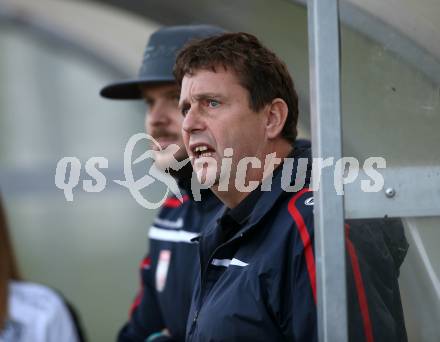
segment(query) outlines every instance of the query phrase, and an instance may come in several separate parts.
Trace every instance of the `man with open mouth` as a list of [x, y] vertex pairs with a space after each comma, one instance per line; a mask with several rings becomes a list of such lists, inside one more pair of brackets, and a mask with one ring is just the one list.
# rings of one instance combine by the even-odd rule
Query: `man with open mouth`
[[[313, 193], [310, 189], [310, 168], [301, 170], [298, 161], [301, 157], [310, 159], [310, 148], [302, 148], [296, 143], [298, 110], [298, 98], [286, 65], [254, 36], [246, 33], [226, 33], [189, 44], [179, 53], [174, 70], [177, 82], [181, 85], [179, 107], [183, 116], [183, 140], [199, 180], [207, 184], [226, 206], [197, 239], [199, 243], [200, 271], [192, 301], [186, 332], [186, 341], [294, 341], [308, 342], [317, 341], [316, 276], [314, 252]], [[349, 335], [351, 341], [406, 341], [397, 277], [402, 255], [395, 258], [380, 229], [359, 235], [364, 229], [347, 229], [347, 269], [349, 317]], [[305, 172], [305, 185], [290, 193], [282, 187], [284, 158], [294, 158], [291, 174], [293, 184], [298, 172]], [[406, 240], [392, 242], [403, 246], [396, 251], [406, 251]], [[274, 166], [274, 172], [265, 173], [268, 162]], [[272, 178], [270, 191], [265, 190], [268, 178]]]

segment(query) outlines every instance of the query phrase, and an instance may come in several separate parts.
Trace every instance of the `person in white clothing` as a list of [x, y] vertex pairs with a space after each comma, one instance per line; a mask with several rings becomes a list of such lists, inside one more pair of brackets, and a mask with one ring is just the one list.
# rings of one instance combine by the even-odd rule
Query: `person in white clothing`
[[76, 326], [69, 311], [62, 297], [53, 290], [43, 285], [29, 282], [22, 280], [16, 261], [8, 231], [5, 212], [0, 198], [0, 342], [76, 342], [80, 341]]

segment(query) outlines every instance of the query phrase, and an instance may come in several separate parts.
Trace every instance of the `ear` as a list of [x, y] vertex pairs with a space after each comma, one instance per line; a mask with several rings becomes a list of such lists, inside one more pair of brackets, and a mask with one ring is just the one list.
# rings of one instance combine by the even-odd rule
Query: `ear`
[[281, 133], [288, 115], [288, 107], [286, 103], [283, 99], [279, 98], [275, 98], [269, 106], [268, 104], [267, 112], [266, 129], [267, 137], [270, 139], [274, 139], [280, 136]]

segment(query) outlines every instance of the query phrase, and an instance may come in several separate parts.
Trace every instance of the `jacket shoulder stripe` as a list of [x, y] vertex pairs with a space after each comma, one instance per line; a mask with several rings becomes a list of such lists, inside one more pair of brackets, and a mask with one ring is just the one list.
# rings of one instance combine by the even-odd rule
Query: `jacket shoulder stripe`
[[183, 218], [181, 217], [179, 218], [175, 221], [164, 219], [158, 218], [158, 217], [154, 219], [154, 223], [167, 228], [171, 228], [175, 229], [182, 228], [183, 226]]
[[299, 232], [300, 237], [304, 246], [304, 250], [306, 262], [307, 269], [314, 299], [316, 305], [316, 272], [314, 256], [312, 245], [309, 232], [305, 223], [303, 217], [300, 212], [296, 206], [296, 201], [305, 193], [311, 191], [307, 188], [303, 188], [302, 190], [296, 193], [288, 203], [288, 210], [290, 214], [295, 222]]
[[181, 201], [177, 198], [173, 197], [169, 198], [166, 199], [163, 205], [164, 207], [171, 208], [175, 208], [179, 207], [185, 202], [189, 200], [189, 196], [186, 194], [182, 196], [182, 201]]
[[353, 244], [349, 238], [349, 227], [346, 223], [345, 227], [346, 229], [346, 240], [347, 250], [350, 258], [352, 270], [353, 272], [356, 290], [358, 298], [361, 314], [366, 341], [367, 342], [372, 342], [374, 341], [371, 322], [366, 294], [363, 281], [358, 259], [357, 254], [355, 248]]
[[194, 242], [190, 240], [196, 237], [199, 236], [199, 233], [192, 232], [181, 230], [173, 230], [160, 228], [152, 226], [149, 231], [149, 238], [155, 240], [175, 242], [194, 243]]

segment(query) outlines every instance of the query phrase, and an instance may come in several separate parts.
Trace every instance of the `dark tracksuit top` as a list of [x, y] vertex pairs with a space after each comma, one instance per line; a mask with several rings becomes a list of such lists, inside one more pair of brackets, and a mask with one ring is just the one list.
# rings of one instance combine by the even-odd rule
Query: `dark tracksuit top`
[[[195, 280], [198, 273], [198, 245], [189, 241], [206, 228], [215, 215], [224, 206], [210, 190], [201, 190], [202, 200], [197, 202], [192, 199], [189, 181], [191, 177], [183, 177], [179, 182], [180, 189], [184, 195], [184, 204], [175, 198], [168, 199], [165, 203], [149, 232], [150, 251], [140, 264], [141, 280], [141, 288], [131, 307], [129, 321], [125, 324], [119, 333], [118, 342], [143, 341], [151, 335], [166, 328], [171, 332], [172, 338], [161, 337], [154, 339], [155, 342], [166, 341], [183, 341], [185, 337], [185, 329]], [[294, 143], [301, 146], [310, 146], [310, 142], [305, 140], [299, 140]], [[184, 174], [193, 169], [188, 165], [187, 170], [182, 170]]]
[[[312, 192], [306, 187], [295, 193], [281, 190], [281, 167], [274, 172], [271, 192], [267, 192], [256, 189], [235, 208], [220, 211], [212, 225], [198, 238], [200, 255], [200, 273], [197, 280], [187, 324], [186, 341], [293, 341], [310, 342], [317, 341], [316, 280], [314, 249], [313, 203]], [[405, 253], [395, 260], [385, 242], [384, 232], [380, 229], [368, 231], [370, 227], [355, 223], [355, 227], [347, 228], [347, 276], [349, 301], [349, 335], [351, 341], [406, 341], [406, 336], [397, 281], [398, 269]], [[310, 158], [310, 149], [295, 149], [293, 157]], [[398, 227], [395, 234], [402, 239], [392, 239], [401, 243], [400, 252], [407, 247], [402, 230]], [[296, 175], [296, 162], [292, 174]]]
[[167, 199], [149, 231], [149, 238], [150, 246], [148, 255], [141, 261], [141, 288], [132, 306], [129, 320], [119, 332], [118, 341], [122, 342], [135, 341], [145, 341], [151, 334], [159, 332], [166, 328], [170, 331], [173, 339], [160, 338], [156, 341], [184, 341], [186, 322], [194, 283], [198, 269], [197, 263], [198, 257], [198, 246], [189, 240], [198, 235], [221, 207], [221, 202], [208, 190], [202, 190], [202, 201], [196, 202], [190, 196], [189, 185], [180, 184], [184, 200], [183, 204], [176, 198]]

